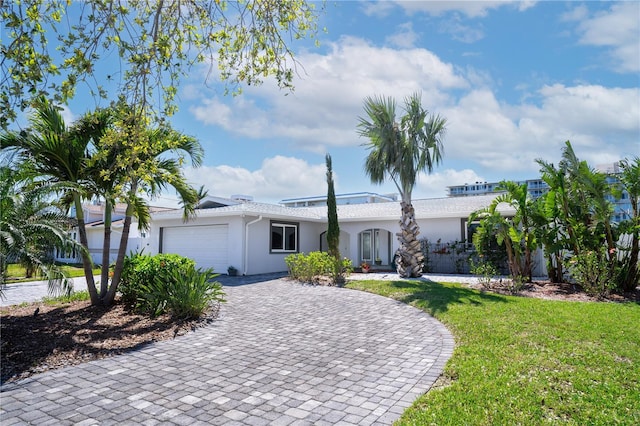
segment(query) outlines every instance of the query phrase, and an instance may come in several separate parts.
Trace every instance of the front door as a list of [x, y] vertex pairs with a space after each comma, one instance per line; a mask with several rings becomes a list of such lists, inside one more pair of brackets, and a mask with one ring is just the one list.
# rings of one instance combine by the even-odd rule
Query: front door
[[371, 263], [373, 259], [373, 238], [374, 234], [373, 234], [372, 230], [366, 230], [361, 233], [361, 261]]

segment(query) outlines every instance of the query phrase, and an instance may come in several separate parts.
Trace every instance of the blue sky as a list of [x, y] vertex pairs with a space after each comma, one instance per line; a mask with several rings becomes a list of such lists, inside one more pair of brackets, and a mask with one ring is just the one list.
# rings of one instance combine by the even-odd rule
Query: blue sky
[[[367, 152], [355, 129], [366, 95], [393, 96], [399, 101], [413, 92], [422, 92], [424, 107], [448, 119], [444, 160], [430, 175], [421, 175], [413, 199], [446, 196], [446, 186], [478, 181], [533, 178], [538, 175], [537, 158], [558, 162], [564, 142], [570, 139], [578, 156], [595, 166], [640, 154], [640, 2], [603, 2], [549, 1], [385, 2], [327, 1], [319, 26], [328, 30], [318, 34], [319, 48], [307, 40], [292, 45], [300, 64], [293, 94], [280, 90], [270, 81], [259, 87], [248, 87], [240, 97], [223, 96], [223, 88], [214, 84], [204, 87], [202, 74], [196, 71], [180, 85], [179, 113], [171, 120], [175, 128], [200, 139], [206, 154], [203, 168], [184, 170], [193, 184], [206, 186], [211, 195], [226, 197], [236, 194], [252, 195], [256, 201], [277, 202], [282, 199], [326, 194], [324, 154], [332, 154], [337, 193], [368, 191], [382, 193], [397, 192], [392, 183], [372, 185], [362, 169]], [[85, 112], [82, 105], [95, 105], [80, 97], [69, 104], [68, 115], [75, 118]]]

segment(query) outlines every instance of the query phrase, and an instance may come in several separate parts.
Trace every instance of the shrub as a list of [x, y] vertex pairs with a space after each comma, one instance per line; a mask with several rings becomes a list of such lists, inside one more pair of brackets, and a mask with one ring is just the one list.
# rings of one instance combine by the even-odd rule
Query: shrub
[[352, 265], [350, 259], [336, 259], [325, 252], [315, 251], [307, 254], [303, 253], [292, 254], [285, 257], [285, 261], [291, 278], [304, 282], [313, 283], [318, 283], [321, 276], [328, 276], [334, 284], [341, 284], [344, 280], [345, 275], [352, 271]]
[[582, 286], [585, 291], [590, 294], [604, 296], [617, 287], [616, 280], [616, 272], [611, 270], [607, 261], [603, 249], [601, 253], [594, 251], [587, 251], [574, 256], [568, 262], [568, 266], [569, 272], [573, 280], [578, 284]]
[[191, 268], [185, 273], [174, 269], [170, 274], [172, 278], [166, 282], [156, 279], [156, 288], [162, 289], [162, 296], [165, 301], [165, 310], [174, 317], [184, 319], [194, 319], [202, 316], [213, 302], [224, 302], [224, 294], [221, 284], [212, 280], [219, 275], [214, 273], [212, 268], [203, 270], [199, 269]]
[[153, 256], [136, 253], [125, 258], [119, 290], [125, 303], [141, 311], [155, 315], [164, 309], [162, 301], [161, 290], [157, 288], [156, 280], [166, 283], [173, 280], [175, 276], [184, 275], [195, 268], [195, 261], [175, 254], [160, 254]]
[[471, 274], [478, 275], [478, 280], [484, 288], [489, 288], [492, 278], [496, 276], [498, 272], [496, 267], [492, 263], [485, 261], [480, 260], [476, 263], [470, 257], [469, 261]]

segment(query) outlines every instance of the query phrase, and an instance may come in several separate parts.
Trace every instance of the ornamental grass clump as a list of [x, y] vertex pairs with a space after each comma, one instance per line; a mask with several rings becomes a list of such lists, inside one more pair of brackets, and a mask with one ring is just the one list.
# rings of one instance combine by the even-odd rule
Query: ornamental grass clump
[[175, 318], [186, 319], [196, 319], [202, 316], [214, 303], [218, 304], [225, 301], [224, 296], [224, 292], [220, 283], [212, 280], [220, 274], [213, 273], [213, 268], [203, 269], [190, 268], [186, 273], [182, 273], [176, 270], [172, 271], [170, 280], [166, 282], [156, 279], [156, 287], [161, 289], [161, 293], [165, 302], [164, 309]]

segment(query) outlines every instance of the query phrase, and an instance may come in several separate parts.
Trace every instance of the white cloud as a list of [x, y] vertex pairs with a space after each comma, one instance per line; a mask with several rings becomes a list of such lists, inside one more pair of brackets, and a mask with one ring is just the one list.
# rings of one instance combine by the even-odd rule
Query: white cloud
[[386, 38], [387, 43], [400, 48], [411, 48], [415, 46], [415, 42], [417, 41], [419, 37], [417, 33], [413, 30], [413, 26], [411, 22], [407, 22], [398, 26], [397, 32], [391, 35]]
[[515, 173], [526, 172], [533, 176], [539, 169], [534, 160], [540, 157], [553, 162], [559, 159], [564, 141], [571, 140], [578, 156], [592, 164], [614, 161], [638, 151], [637, 136], [640, 132], [640, 108], [637, 101], [640, 97], [640, 89], [607, 88], [600, 86], [572, 86], [555, 85], [544, 87], [538, 91], [539, 104], [525, 103], [514, 105], [498, 102], [493, 93], [486, 89], [472, 91], [462, 98], [458, 104], [441, 112], [449, 120], [448, 132], [445, 142], [445, 159], [450, 158], [475, 162], [493, 172], [504, 171], [506, 176]]
[[482, 17], [486, 16], [490, 10], [506, 6], [511, 7], [515, 7], [519, 11], [523, 11], [532, 7], [537, 3], [534, 1], [518, 1], [499, 0], [495, 1], [397, 1], [408, 13], [425, 12], [435, 16], [441, 15], [447, 12], [460, 12], [471, 18]]
[[[362, 102], [367, 95], [389, 95], [398, 100], [415, 91], [422, 91], [424, 107], [447, 118], [449, 124], [445, 142], [445, 165], [465, 161], [465, 166], [484, 175], [485, 179], [469, 175], [462, 182], [504, 179], [516, 175], [531, 177], [537, 175], [539, 168], [534, 160], [538, 158], [558, 162], [564, 140], [571, 140], [579, 156], [593, 164], [615, 161], [625, 156], [637, 155], [640, 130], [640, 88], [619, 88], [588, 84], [541, 86], [535, 82], [527, 83], [525, 95], [520, 101], [509, 103], [496, 97], [492, 75], [483, 70], [455, 68], [424, 48], [394, 49], [376, 46], [359, 38], [347, 37], [333, 44], [325, 55], [304, 53], [298, 57], [307, 72], [296, 84], [296, 92], [285, 96], [271, 85], [248, 88], [242, 97], [206, 99], [191, 110], [198, 120], [221, 127], [234, 134], [261, 140], [271, 139], [295, 148], [324, 154], [331, 147], [358, 146], [365, 141], [356, 134], [357, 117], [363, 115]], [[246, 185], [231, 192], [263, 194], [274, 188], [284, 197], [318, 193], [312, 184], [306, 185], [304, 179], [295, 187], [281, 185], [271, 176], [272, 185], [261, 184], [270, 170], [264, 165], [259, 171], [220, 167], [211, 171], [211, 176], [220, 176], [214, 193], [225, 190], [228, 182], [242, 182]], [[445, 185], [434, 179], [443, 177], [437, 174], [425, 180], [440, 192]], [[423, 184], [424, 194], [432, 194]], [[321, 166], [317, 172], [319, 177], [324, 171]]]
[[577, 31], [580, 35], [580, 43], [586, 45], [606, 47], [611, 49], [609, 53], [613, 62], [612, 66], [616, 71], [624, 73], [631, 73], [640, 71], [640, 3], [634, 2], [620, 2], [612, 5], [609, 10], [597, 13], [593, 17], [588, 17], [588, 12], [584, 6], [579, 6], [563, 16], [564, 20], [572, 20], [579, 22]]
[[446, 186], [461, 185], [467, 183], [479, 181], [485, 181], [484, 177], [479, 176], [476, 172], [470, 169], [457, 170], [451, 169], [446, 169], [442, 171], [435, 171], [431, 174], [422, 174], [418, 177], [418, 181], [413, 193], [413, 199], [424, 198], [438, 198], [447, 196]]
[[362, 5], [362, 10], [365, 15], [370, 16], [385, 17], [395, 6], [393, 2], [385, 1], [365, 1], [361, 3]]
[[443, 20], [440, 26], [439, 30], [452, 36], [453, 39], [468, 44], [478, 41], [484, 38], [484, 32], [480, 23], [475, 27], [463, 24], [457, 14], [451, 19]]
[[60, 113], [64, 121], [67, 125], [70, 125], [79, 118], [79, 117], [72, 112], [69, 107], [65, 105], [61, 107]]
[[281, 156], [264, 159], [260, 169], [252, 171], [241, 167], [232, 167], [227, 165], [213, 166], [205, 166], [198, 168], [185, 168], [185, 176], [196, 188], [203, 184], [210, 194], [220, 196], [230, 196], [234, 194], [243, 194], [255, 196], [255, 201], [276, 203], [281, 199], [318, 193], [318, 185], [324, 183], [326, 170], [325, 163], [314, 165], [297, 158]]
[[375, 94], [390, 95], [400, 99], [416, 91], [421, 91], [430, 110], [453, 102], [446, 90], [468, 87], [468, 82], [451, 65], [440, 60], [436, 55], [425, 49], [416, 48], [400, 50], [375, 46], [360, 38], [346, 37], [331, 45], [331, 50], [325, 55], [306, 53], [298, 57], [305, 69], [305, 74], [296, 83], [296, 91], [286, 97], [272, 85], [248, 88], [242, 97], [208, 99], [190, 110], [199, 121], [207, 124], [219, 126], [230, 132], [254, 138], [277, 138], [291, 141], [300, 148], [316, 152], [324, 152], [327, 146], [353, 146], [362, 143], [356, 133], [357, 117], [362, 114], [362, 103], [364, 98]]

